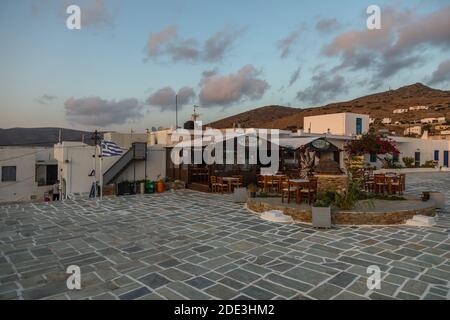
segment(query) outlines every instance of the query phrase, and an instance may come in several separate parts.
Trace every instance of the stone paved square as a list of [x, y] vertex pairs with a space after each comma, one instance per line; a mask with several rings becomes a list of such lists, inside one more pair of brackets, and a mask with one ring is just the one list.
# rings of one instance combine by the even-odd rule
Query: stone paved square
[[[160, 194], [105, 198], [101, 203], [94, 200], [82, 200], [33, 204], [0, 205], [0, 299], [353, 299], [450, 299], [450, 173], [407, 174], [408, 193], [417, 195], [426, 190], [438, 190], [445, 193], [449, 204], [445, 209], [438, 211], [437, 225], [433, 227], [393, 226], [338, 226], [328, 230], [316, 230], [305, 224], [278, 224], [264, 221], [241, 205], [233, 203], [230, 195], [208, 194], [185, 190]], [[68, 290], [66, 284], [66, 268], [74, 264], [81, 268], [81, 290]], [[375, 264], [382, 270], [381, 290], [368, 290], [366, 268]]]

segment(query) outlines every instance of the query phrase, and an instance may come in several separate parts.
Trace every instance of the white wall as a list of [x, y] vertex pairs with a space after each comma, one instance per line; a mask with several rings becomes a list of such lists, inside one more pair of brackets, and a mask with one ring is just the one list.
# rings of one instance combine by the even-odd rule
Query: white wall
[[[394, 140], [400, 152], [399, 157], [399, 164], [404, 165], [402, 158], [406, 157], [410, 157], [414, 158], [416, 151], [420, 153], [420, 163], [421, 165], [430, 160], [434, 161], [434, 151], [439, 149], [439, 166], [444, 166], [444, 151], [450, 151], [450, 140], [434, 140], [414, 138], [404, 137], [389, 137]], [[365, 162], [369, 164], [378, 168], [382, 168], [382, 163], [378, 159], [376, 163], [370, 163], [370, 155], [365, 155]], [[379, 156], [382, 158], [384, 156]]]
[[[166, 172], [166, 148], [159, 146], [147, 146], [147, 178], [150, 180], [155, 180], [159, 177], [164, 177]], [[136, 169], [136, 180], [141, 180], [145, 179], [145, 161], [136, 161], [135, 164], [131, 163], [129, 167], [117, 178], [116, 182], [127, 181], [134, 181], [134, 164]]]
[[335, 135], [356, 135], [356, 118], [362, 118], [362, 129], [363, 133], [368, 131], [370, 119], [368, 115], [349, 113], [339, 113], [337, 114], [331, 114], [307, 117], [304, 118], [304, 133], [310, 133], [323, 134], [328, 132]]
[[367, 133], [369, 129], [370, 121], [370, 117], [367, 115], [351, 113], [345, 113], [345, 130], [343, 134], [344, 135], [356, 135], [356, 119], [361, 117], [362, 121], [362, 133]]
[[147, 143], [149, 139], [149, 135], [145, 133], [144, 134], [140, 133], [132, 133], [134, 134], [128, 133], [108, 132], [104, 134], [104, 140], [108, 141], [112, 141], [122, 148], [127, 150], [132, 147], [131, 146], [133, 142], [143, 142]]
[[[81, 193], [89, 193], [91, 187], [95, 177], [88, 177], [94, 166], [93, 156], [95, 151], [95, 147], [77, 142], [62, 142], [64, 143], [55, 145], [55, 157], [58, 161], [60, 181], [66, 181], [66, 194]], [[147, 177], [152, 180], [156, 179], [159, 176], [164, 177], [166, 169], [166, 149], [160, 146], [148, 146], [147, 153]], [[134, 181], [134, 166], [132, 162], [129, 167], [117, 177], [116, 182], [126, 181]], [[145, 179], [145, 161], [135, 161], [136, 173], [136, 180], [141, 180]], [[102, 172], [105, 173], [121, 156], [103, 157]], [[97, 160], [96, 167], [96, 180], [100, 182], [100, 175], [99, 160]]]
[[[81, 193], [89, 193], [94, 177], [88, 177], [94, 166], [93, 156], [95, 152], [95, 147], [79, 142], [64, 142], [61, 144], [55, 144], [54, 149], [55, 157], [58, 161], [59, 179], [61, 182], [65, 181], [65, 188], [66, 194]], [[108, 157], [103, 159], [103, 171], [105, 171], [116, 161], [121, 157], [117, 156], [115, 157]], [[100, 177], [100, 160], [97, 159], [96, 164], [96, 180], [99, 181]], [[100, 153], [97, 147], [97, 155]]]
[[398, 139], [397, 145], [400, 151], [399, 159], [401, 160], [404, 157], [413, 157], [414, 159], [415, 152], [420, 152], [421, 157], [420, 158], [422, 164], [429, 160], [434, 160], [434, 151], [439, 149], [439, 166], [444, 166], [444, 158], [443, 151], [450, 151], [450, 141], [446, 140], [435, 140], [407, 138], [395, 138]]
[[53, 160], [53, 148], [37, 147], [0, 147], [0, 167], [5, 166], [16, 166], [16, 182], [1, 182], [1, 167], [0, 170], [0, 202], [28, 201], [35, 197], [35, 198], [39, 199], [43, 198], [45, 192], [50, 190], [51, 186], [38, 187], [37, 181], [35, 183], [36, 165], [38, 160], [43, 161]]

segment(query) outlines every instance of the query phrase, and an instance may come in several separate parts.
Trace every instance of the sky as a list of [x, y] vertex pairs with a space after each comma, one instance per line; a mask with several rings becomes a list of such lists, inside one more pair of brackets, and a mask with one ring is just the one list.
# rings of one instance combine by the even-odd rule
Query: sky
[[[178, 95], [179, 125], [189, 119], [195, 105], [205, 123], [265, 105], [281, 105], [302, 108], [318, 106], [420, 82], [437, 89], [450, 90], [450, 0], [410, 0], [406, 1], [356, 0], [327, 1], [289, 0], [164, 0], [1, 0], [0, 8], [0, 127], [59, 127], [89, 130], [143, 131], [148, 128], [175, 126], [175, 95]], [[69, 5], [78, 5], [81, 10], [81, 30], [67, 29], [66, 22], [70, 15], [65, 11]], [[371, 4], [380, 7], [381, 29], [369, 30], [366, 23], [370, 15], [366, 11]]]

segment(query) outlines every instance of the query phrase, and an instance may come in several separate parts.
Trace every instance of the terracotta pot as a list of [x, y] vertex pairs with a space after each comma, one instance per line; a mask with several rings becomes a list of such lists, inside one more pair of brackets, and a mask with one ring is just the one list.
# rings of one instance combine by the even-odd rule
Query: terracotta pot
[[157, 182], [157, 192], [160, 193], [164, 192], [165, 190], [165, 185], [163, 181], [161, 180]]

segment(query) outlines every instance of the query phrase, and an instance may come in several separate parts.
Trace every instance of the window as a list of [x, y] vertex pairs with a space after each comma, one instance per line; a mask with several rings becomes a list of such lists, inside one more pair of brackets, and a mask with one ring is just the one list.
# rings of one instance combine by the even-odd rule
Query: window
[[362, 134], [362, 118], [356, 118], [356, 134], [358, 135]]
[[439, 161], [439, 150], [435, 150], [434, 153], [434, 159], [435, 161]]
[[376, 154], [370, 154], [370, 162], [372, 163], [376, 163], [377, 161], [377, 159]]
[[11, 182], [16, 181], [16, 166], [3, 166], [2, 169], [2, 182]]

